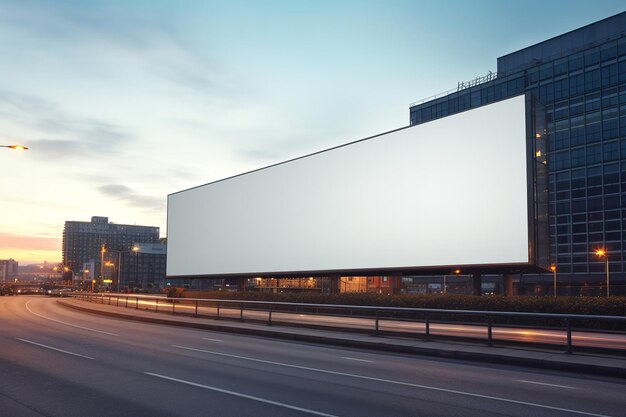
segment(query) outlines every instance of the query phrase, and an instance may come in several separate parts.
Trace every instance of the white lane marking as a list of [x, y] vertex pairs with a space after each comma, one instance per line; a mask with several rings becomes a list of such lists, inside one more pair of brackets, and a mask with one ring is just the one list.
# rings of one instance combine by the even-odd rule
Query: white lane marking
[[374, 361], [362, 359], [349, 357], [341, 357], [341, 359], [356, 361], [362, 362], [373, 363]]
[[576, 388], [569, 386], [554, 384], [538, 382], [534, 381], [524, 380], [515, 380], [518, 382], [547, 386], [562, 388], [571, 389], [576, 389]]
[[418, 388], [467, 396], [511, 403], [546, 409], [554, 410], [583, 415], [598, 417], [611, 417], [607, 415], [598, 414], [577, 410], [551, 406], [528, 402], [474, 393], [456, 390], [411, 383], [367, 376], [347, 373], [283, 363], [241, 356], [175, 345], [171, 347], [193, 351], [246, 360], [280, 366], [342, 376], [387, 383]]
[[201, 339], [211, 341], [218, 342], [223, 342], [223, 340], [217, 339], [207, 338], [205, 337]]
[[117, 337], [120, 337], [120, 335], [113, 333], [108, 332], [89, 328], [77, 325], [72, 324], [58, 320], [52, 319], [36, 313], [30, 309], [28, 305], [32, 300], [29, 300], [25, 305], [28, 311], [33, 314], [44, 319], [55, 322], [65, 325], [90, 331], [109, 335]]
[[254, 396], [219, 388], [193, 382], [167, 376], [149, 372], [143, 372], [146, 374], [152, 376], [193, 386], [213, 391], [235, 396], [285, 408], [320, 416], [331, 417], [337, 417], [337, 416], [309, 409], [299, 407]]
[[75, 353], [61, 349], [46, 345], [20, 338], [16, 339], [26, 343], [27, 343], [45, 348], [56, 351], [71, 355], [93, 360], [94, 358], [87, 356]]

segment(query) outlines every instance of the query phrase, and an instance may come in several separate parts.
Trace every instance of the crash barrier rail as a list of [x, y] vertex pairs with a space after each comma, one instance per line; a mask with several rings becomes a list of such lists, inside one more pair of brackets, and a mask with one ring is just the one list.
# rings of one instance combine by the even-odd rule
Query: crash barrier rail
[[[431, 323], [453, 323], [462, 325], [477, 324], [484, 326], [486, 340], [489, 347], [494, 345], [494, 328], [515, 328], [515, 325], [498, 323], [503, 320], [510, 321], [538, 320], [543, 323], [561, 323], [560, 326], [531, 325], [525, 324], [524, 329], [533, 331], [538, 330], [564, 331], [566, 353], [572, 353], [574, 348], [573, 333], [575, 323], [577, 332], [594, 328], [589, 323], [611, 323], [620, 330], [626, 329], [626, 316], [615, 316], [491, 311], [392, 307], [276, 302], [242, 300], [171, 298], [129, 294], [97, 293], [74, 293], [70, 295], [84, 301], [175, 314], [182, 314], [198, 317], [212, 317], [216, 319], [233, 318], [244, 321], [244, 311], [266, 312], [267, 316], [262, 320], [269, 325], [282, 323], [272, 315], [281, 314], [291, 314], [353, 318], [371, 320], [372, 332], [377, 335], [383, 333], [380, 325], [382, 321], [422, 323], [424, 327], [421, 337], [432, 338]], [[617, 331], [608, 334], [624, 336], [624, 343], [617, 347], [610, 345], [610, 349], [626, 350], [626, 331]], [[329, 327], [346, 328], [336, 324]], [[213, 315], [208, 313], [208, 309], [214, 309]], [[472, 322], [468, 324], [467, 317], [473, 318]], [[233, 308], [237, 314], [233, 316]], [[542, 342], [540, 344], [556, 344]]]

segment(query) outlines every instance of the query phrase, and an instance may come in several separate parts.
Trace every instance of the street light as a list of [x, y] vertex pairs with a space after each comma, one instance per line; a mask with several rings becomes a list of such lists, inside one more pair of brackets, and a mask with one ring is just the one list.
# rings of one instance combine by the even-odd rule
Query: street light
[[64, 266], [63, 268], [64, 272], [71, 272], [71, 283], [72, 287], [74, 286], [74, 282], [75, 276], [74, 271], [67, 266]]
[[553, 273], [553, 278], [554, 282], [553, 287], [553, 296], [556, 297], [557, 297], [557, 266], [553, 264], [554, 265], [550, 265], [550, 269]]
[[87, 279], [90, 275], [90, 270], [88, 269], [84, 269], [82, 272], [82, 278], [80, 287], [81, 289], [85, 289], [85, 287], [84, 283], [86, 279], [87, 276]]
[[120, 290], [121, 274], [122, 258], [122, 254], [125, 253], [129, 253], [134, 252], [137, 256], [140, 249], [140, 247], [136, 245], [135, 245], [129, 250], [124, 251], [122, 250], [116, 250], [110, 249], [110, 251], [115, 252], [117, 252], [118, 256], [117, 273], [117, 291], [119, 294]]
[[0, 147], [8, 148], [13, 149], [18, 151], [27, 150], [30, 148], [20, 145], [0, 145]]
[[101, 254], [100, 273], [100, 280], [103, 280], [104, 278], [104, 254], [106, 251], [107, 250], [106, 245], [105, 243], [102, 243], [101, 248]]
[[610, 295], [610, 276], [609, 267], [608, 254], [606, 250], [604, 249], [597, 249], [595, 252], [596, 256], [600, 257], [600, 258], [604, 257], [605, 259], [606, 284], [606, 294], [608, 298]]

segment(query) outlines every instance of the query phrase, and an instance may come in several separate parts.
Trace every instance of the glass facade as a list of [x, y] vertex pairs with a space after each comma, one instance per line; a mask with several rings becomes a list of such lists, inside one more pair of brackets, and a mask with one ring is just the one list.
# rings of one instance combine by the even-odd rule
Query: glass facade
[[[579, 284], [601, 285], [605, 275], [604, 259], [599, 258], [592, 252], [597, 248], [604, 248], [608, 250], [612, 283], [625, 285], [626, 257], [626, 235], [623, 231], [626, 224], [626, 32], [626, 12], [612, 17], [498, 59], [498, 75], [495, 79], [410, 108], [410, 125], [423, 123], [529, 91], [545, 108], [548, 144], [550, 259], [557, 266], [560, 279]], [[623, 286], [617, 293], [626, 293]]]
[[66, 221], [64, 226], [62, 247], [63, 265], [68, 267], [77, 275], [82, 275], [81, 269], [84, 264], [92, 262], [95, 268], [95, 276], [99, 276], [101, 269], [101, 248], [104, 243], [112, 252], [105, 254], [105, 261], [117, 263], [118, 251], [128, 250], [136, 242], [159, 243], [159, 227], [128, 225], [109, 223], [108, 218], [93, 216], [91, 222]]

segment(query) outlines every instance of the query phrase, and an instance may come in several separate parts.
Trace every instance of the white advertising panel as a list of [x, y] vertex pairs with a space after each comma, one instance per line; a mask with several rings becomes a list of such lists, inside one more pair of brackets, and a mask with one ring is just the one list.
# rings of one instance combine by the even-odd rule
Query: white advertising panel
[[528, 202], [525, 97], [520, 96], [433, 121], [359, 141], [177, 193], [168, 196], [168, 237], [167, 276], [216, 276], [234, 274], [308, 273], [330, 271], [380, 270], [390, 268], [422, 268], [444, 266], [515, 264], [529, 262]]

